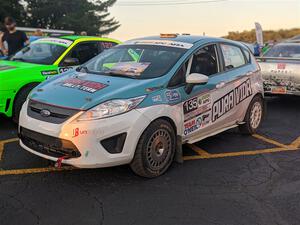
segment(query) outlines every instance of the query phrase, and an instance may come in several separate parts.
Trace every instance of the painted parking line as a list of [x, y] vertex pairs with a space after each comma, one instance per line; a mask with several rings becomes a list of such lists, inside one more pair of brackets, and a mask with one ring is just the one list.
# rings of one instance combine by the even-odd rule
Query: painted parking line
[[18, 138], [11, 138], [13, 139], [9, 139], [0, 141], [0, 162], [2, 160], [2, 156], [4, 152], [4, 145], [10, 143], [15, 142], [19, 140]]
[[[274, 145], [278, 147], [273, 148], [257, 150], [241, 151], [237, 152], [233, 152], [213, 154], [207, 152], [194, 144], [187, 145], [188, 147], [198, 154], [194, 156], [187, 156], [183, 157], [185, 161], [202, 159], [223, 158], [227, 157], [246, 156], [271, 153], [281, 152], [294, 151], [299, 150], [300, 144], [300, 137], [299, 137], [289, 145], [286, 145], [261, 135], [256, 134], [252, 137]], [[59, 168], [52, 167], [38, 168], [17, 169], [5, 170], [0, 170], [0, 176], [13, 175], [35, 174], [36, 173], [58, 172], [76, 170], [77, 168], [70, 166], [66, 166]], [[0, 159], [1, 161], [4, 150], [4, 145], [10, 143], [18, 141], [18, 137], [6, 140], [0, 141]]]
[[221, 153], [215, 154], [211, 154], [197, 146], [193, 144], [188, 146], [199, 155], [191, 156], [186, 156], [185, 155], [184, 160], [188, 161], [189, 160], [205, 159], [218, 158], [233, 157], [242, 156], [246, 156], [262, 154], [275, 153], [280, 152], [295, 151], [299, 150], [300, 144], [300, 137], [299, 137], [289, 145], [285, 145], [274, 140], [265, 137], [260, 135], [253, 135], [253, 137], [274, 145], [279, 147], [265, 149], [257, 150], [242, 151], [236, 152]]
[[[0, 176], [11, 175], [16, 175], [31, 174], [38, 173], [53, 172], [68, 171], [77, 169], [77, 168], [70, 166], [64, 166], [60, 168], [52, 167], [34, 168], [18, 169], [14, 169], [4, 170], [0, 168]], [[1, 162], [4, 151], [4, 147], [5, 145], [11, 143], [16, 142], [20, 139], [16, 138], [11, 138], [13, 139], [9, 139], [0, 141], [0, 160]]]
[[16, 175], [33, 174], [38, 173], [55, 172], [60, 172], [65, 171], [76, 170], [77, 168], [69, 166], [63, 166], [65, 167], [58, 168], [52, 167], [38, 168], [20, 169], [2, 170], [0, 170], [0, 176], [11, 175]]
[[267, 143], [269, 143], [276, 146], [283, 148], [287, 148], [290, 146], [281, 143], [272, 139], [266, 137], [258, 134], [255, 134], [251, 136], [253, 137]]

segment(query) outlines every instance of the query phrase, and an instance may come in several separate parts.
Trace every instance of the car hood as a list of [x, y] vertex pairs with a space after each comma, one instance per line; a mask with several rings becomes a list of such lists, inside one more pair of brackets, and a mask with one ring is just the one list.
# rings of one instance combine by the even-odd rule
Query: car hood
[[125, 99], [147, 95], [147, 89], [154, 90], [156, 86], [162, 87], [163, 78], [159, 78], [143, 80], [109, 76], [77, 72], [69, 72], [67, 73], [50, 79], [36, 87], [30, 96], [30, 99], [48, 104], [69, 108], [84, 110], [87, 110], [103, 102], [114, 99]]

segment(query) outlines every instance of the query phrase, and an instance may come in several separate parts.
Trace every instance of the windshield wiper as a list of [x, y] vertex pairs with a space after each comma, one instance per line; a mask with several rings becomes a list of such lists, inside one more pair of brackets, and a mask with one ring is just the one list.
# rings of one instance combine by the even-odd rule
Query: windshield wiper
[[133, 79], [137, 79], [137, 76], [132, 76], [124, 74], [111, 71], [109, 72], [103, 73], [106, 75], [114, 76], [119, 77], [128, 78]]

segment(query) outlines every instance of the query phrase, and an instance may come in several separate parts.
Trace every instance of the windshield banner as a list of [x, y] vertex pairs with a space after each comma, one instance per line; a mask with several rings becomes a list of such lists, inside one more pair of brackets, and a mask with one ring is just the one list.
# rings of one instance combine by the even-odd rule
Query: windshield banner
[[181, 48], [185, 49], [189, 49], [193, 47], [193, 44], [182, 42], [173, 41], [167, 40], [135, 40], [137, 41], [128, 42], [124, 44], [130, 44], [147, 45], [155, 45], [169, 47]]
[[118, 63], [111, 68], [110, 71], [111, 72], [118, 74], [123, 74], [129, 76], [140, 76], [150, 65], [150, 63], [145, 63], [127, 62], [121, 62], [123, 63]]
[[51, 43], [66, 46], [64, 47], [68, 47], [73, 43], [72, 41], [58, 38], [42, 38], [40, 39], [35, 41], [34, 43]]

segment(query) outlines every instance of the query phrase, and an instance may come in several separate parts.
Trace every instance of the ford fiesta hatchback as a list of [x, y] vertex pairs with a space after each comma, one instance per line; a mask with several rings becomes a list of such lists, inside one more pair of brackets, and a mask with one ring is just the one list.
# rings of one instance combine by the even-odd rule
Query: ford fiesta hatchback
[[20, 143], [23, 148], [32, 153], [47, 159], [83, 168], [109, 167], [129, 163], [134, 172], [145, 177], [155, 177], [164, 173], [181, 152], [182, 144], [197, 142], [205, 138], [238, 126], [242, 132], [250, 134], [255, 133], [261, 124], [264, 110], [263, 84], [259, 68], [254, 58], [244, 45], [226, 39], [180, 35], [162, 35], [133, 40], [109, 49], [77, 69], [51, 79], [35, 88], [23, 106], [20, 117], [19, 128]]

